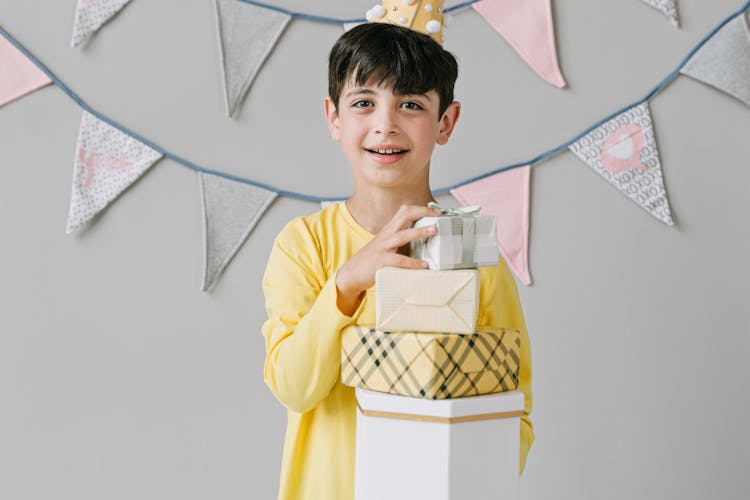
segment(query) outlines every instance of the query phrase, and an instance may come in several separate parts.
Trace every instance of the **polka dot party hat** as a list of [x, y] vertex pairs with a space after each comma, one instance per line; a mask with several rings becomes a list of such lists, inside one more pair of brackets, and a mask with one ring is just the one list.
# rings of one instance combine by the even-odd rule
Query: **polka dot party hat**
[[442, 45], [443, 41], [443, 0], [383, 0], [382, 4], [376, 5], [366, 12], [366, 19], [371, 22], [384, 22], [404, 26], [431, 36], [436, 41]]

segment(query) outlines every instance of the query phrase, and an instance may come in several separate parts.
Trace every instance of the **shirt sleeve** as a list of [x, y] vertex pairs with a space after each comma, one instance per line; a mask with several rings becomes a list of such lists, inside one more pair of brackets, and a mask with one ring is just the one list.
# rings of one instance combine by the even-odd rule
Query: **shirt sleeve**
[[478, 321], [479, 328], [484, 327], [515, 329], [520, 330], [520, 348], [519, 389], [525, 394], [525, 403], [524, 414], [521, 418], [521, 433], [520, 472], [524, 470], [526, 458], [534, 438], [533, 426], [529, 416], [533, 407], [531, 384], [531, 366], [530, 343], [518, 292], [515, 281], [505, 261], [501, 257], [499, 266], [490, 268], [479, 268], [482, 275], [482, 283], [480, 293], [480, 305]]
[[301, 217], [290, 222], [275, 240], [262, 282], [268, 318], [263, 325], [262, 331], [266, 344], [266, 355], [264, 367], [264, 380], [277, 399], [287, 408], [298, 413], [303, 413], [312, 409], [329, 394], [339, 376], [341, 359], [340, 331], [352, 322], [352, 317], [343, 314], [337, 307], [336, 273], [327, 278], [322, 262], [320, 248]]

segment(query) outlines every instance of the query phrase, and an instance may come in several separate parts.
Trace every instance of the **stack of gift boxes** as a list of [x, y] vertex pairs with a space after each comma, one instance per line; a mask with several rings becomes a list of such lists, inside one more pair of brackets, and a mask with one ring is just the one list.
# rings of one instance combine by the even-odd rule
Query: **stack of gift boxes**
[[346, 385], [406, 396], [434, 399], [446, 399], [509, 391], [517, 388], [520, 344], [520, 333], [516, 330], [500, 329], [477, 332], [480, 286], [479, 267], [498, 265], [495, 217], [478, 213], [478, 207], [465, 207], [461, 209], [443, 209], [443, 216], [422, 218], [415, 223], [415, 227], [437, 225], [437, 235], [412, 243], [412, 255], [427, 262], [429, 269], [420, 270], [385, 267], [376, 272], [376, 327], [350, 326], [342, 333], [342, 382]]
[[[441, 209], [442, 216], [418, 219], [414, 227], [437, 225], [437, 235], [411, 243], [411, 255], [428, 263], [428, 269], [418, 270], [387, 267], [376, 272], [375, 293], [376, 327], [350, 326], [342, 332], [342, 383], [357, 387], [358, 411], [356, 483], [357, 498], [478, 498], [499, 498], [496, 493], [478, 490], [499, 487], [496, 480], [476, 480], [476, 465], [462, 472], [452, 443], [462, 431], [477, 434], [466, 426], [456, 427], [455, 422], [474, 422], [488, 432], [491, 447], [481, 438], [465, 452], [472, 456], [494, 452], [493, 446], [514, 446], [515, 468], [511, 477], [517, 477], [518, 437], [518, 417], [504, 431], [511, 443], [494, 442], [498, 421], [486, 415], [519, 416], [523, 407], [523, 395], [517, 390], [520, 353], [520, 331], [511, 329], [477, 329], [480, 292], [480, 267], [498, 265], [498, 253], [494, 216], [479, 214], [479, 207], [464, 207], [460, 209]], [[463, 475], [465, 480], [456, 477], [426, 490], [425, 473], [445, 477]], [[410, 463], [406, 469], [392, 466], [400, 459]], [[466, 488], [474, 488], [474, 496], [467, 496]], [[426, 465], [434, 470], [415, 470]], [[464, 446], [471, 442], [471, 438], [462, 439]], [[381, 476], [388, 472], [390, 482]], [[411, 449], [405, 454], [404, 445]]]

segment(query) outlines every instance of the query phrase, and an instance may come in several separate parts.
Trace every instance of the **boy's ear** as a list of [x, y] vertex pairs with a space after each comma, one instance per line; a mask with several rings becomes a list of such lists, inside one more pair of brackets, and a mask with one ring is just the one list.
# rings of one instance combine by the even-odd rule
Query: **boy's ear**
[[456, 100], [448, 105], [439, 122], [439, 131], [436, 143], [442, 145], [447, 143], [452, 133], [460, 115], [461, 104]]
[[340, 141], [340, 127], [338, 114], [336, 105], [330, 97], [331, 96], [326, 96], [324, 100], [324, 110], [328, 129], [333, 139], [336, 141]]

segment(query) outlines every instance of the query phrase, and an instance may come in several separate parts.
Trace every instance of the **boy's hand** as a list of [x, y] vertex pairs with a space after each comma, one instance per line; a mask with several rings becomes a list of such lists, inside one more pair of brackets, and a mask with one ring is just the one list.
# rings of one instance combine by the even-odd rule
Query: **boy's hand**
[[428, 266], [424, 261], [403, 255], [398, 253], [399, 248], [415, 240], [431, 236], [436, 233], [436, 225], [412, 229], [413, 222], [422, 217], [441, 215], [440, 210], [423, 206], [409, 205], [402, 205], [393, 217], [374, 238], [347, 261], [338, 271], [336, 281], [338, 292], [337, 304], [342, 313], [351, 316], [358, 306], [365, 291], [374, 284], [376, 271], [382, 267], [389, 266], [411, 269], [423, 269]]

